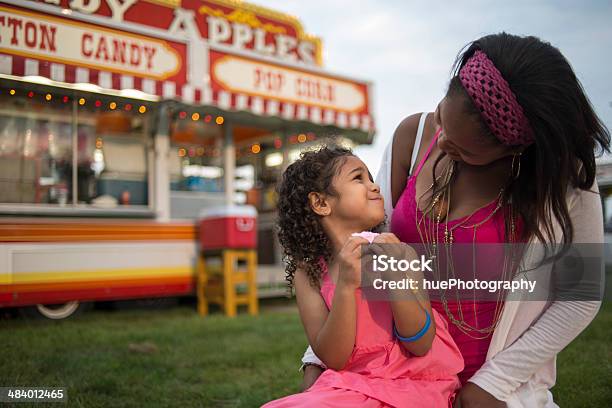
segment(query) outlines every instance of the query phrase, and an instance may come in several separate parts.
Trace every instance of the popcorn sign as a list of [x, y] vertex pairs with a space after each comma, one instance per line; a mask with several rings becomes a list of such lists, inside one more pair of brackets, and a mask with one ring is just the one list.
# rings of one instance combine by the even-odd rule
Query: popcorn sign
[[366, 88], [352, 82], [326, 75], [319, 75], [308, 72], [249, 59], [219, 52], [211, 51], [211, 77], [214, 88], [250, 95], [276, 99], [280, 101], [315, 106], [322, 108], [357, 113], [366, 110], [367, 106]]

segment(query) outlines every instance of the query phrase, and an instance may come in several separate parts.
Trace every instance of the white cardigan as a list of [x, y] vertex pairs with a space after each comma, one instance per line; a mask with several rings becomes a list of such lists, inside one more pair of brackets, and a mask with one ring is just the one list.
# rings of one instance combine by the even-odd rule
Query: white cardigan
[[[469, 380], [507, 404], [508, 408], [557, 407], [549, 390], [555, 383], [556, 373], [555, 369], [556, 355], [583, 331], [593, 319], [601, 306], [601, 301], [544, 301], [526, 300], [533, 295], [526, 292], [512, 292], [507, 299], [497, 327], [492, 336], [485, 363]], [[567, 194], [568, 208], [574, 228], [574, 243], [603, 243], [603, 217], [599, 194], [573, 188]], [[376, 180], [383, 193], [388, 226], [392, 217], [391, 176], [392, 139], [385, 150]], [[542, 245], [530, 245], [531, 250], [522, 259], [522, 270], [526, 268], [530, 272], [524, 272], [518, 275], [542, 282], [551, 274], [551, 264], [536, 268], [529, 267], [540, 259], [535, 249]], [[309, 347], [301, 362], [323, 365]], [[560, 236], [560, 226], [555, 222], [556, 236]], [[591, 190], [598, 192], [598, 187], [595, 182]]]

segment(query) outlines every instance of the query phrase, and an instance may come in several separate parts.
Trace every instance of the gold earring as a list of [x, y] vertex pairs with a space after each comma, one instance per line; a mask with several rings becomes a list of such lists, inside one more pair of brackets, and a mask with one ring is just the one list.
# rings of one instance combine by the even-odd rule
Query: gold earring
[[[522, 154], [522, 153], [523, 152], [514, 154], [512, 162], [512, 172], [513, 180], [515, 180], [519, 178], [520, 172], [521, 162], [520, 158]], [[516, 164], [517, 159], [518, 157], [518, 164]]]

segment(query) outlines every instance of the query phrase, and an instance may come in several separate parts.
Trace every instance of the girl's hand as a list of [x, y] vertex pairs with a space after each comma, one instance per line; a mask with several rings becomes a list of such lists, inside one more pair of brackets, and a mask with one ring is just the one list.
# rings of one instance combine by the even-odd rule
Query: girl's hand
[[370, 243], [365, 238], [354, 236], [350, 236], [337, 256], [339, 267], [339, 271], [338, 284], [353, 289], [360, 287], [361, 283], [361, 245]]
[[[415, 288], [410, 291], [402, 290], [389, 290], [391, 300], [418, 300], [422, 307], [431, 310], [429, 303], [429, 297], [427, 291], [423, 289], [424, 275], [423, 271], [416, 271], [410, 270], [402, 271], [392, 270], [388, 268], [380, 274], [384, 280], [395, 281], [406, 278], [410, 279], [414, 282]], [[397, 260], [404, 260], [411, 261], [419, 258], [419, 256], [413, 247], [400, 241], [398, 237], [392, 233], [382, 233], [376, 237], [373, 241], [371, 249], [377, 255], [384, 255], [395, 258]]]
[[316, 365], [309, 364], [304, 367], [304, 372], [303, 381], [301, 387], [301, 391], [303, 392], [309, 389], [316, 381], [323, 372], [322, 368]]
[[397, 259], [403, 259], [410, 260], [419, 257], [413, 247], [400, 241], [396, 235], [392, 233], [382, 233], [377, 236], [373, 239], [373, 244], [397, 244], [393, 246], [382, 247], [391, 251], [386, 255], [393, 256]]
[[[382, 233], [375, 237], [372, 243], [373, 244], [372, 249], [373, 253], [380, 255], [387, 255], [388, 257], [392, 257], [398, 260], [403, 259], [410, 261], [419, 257], [413, 247], [400, 241], [396, 235], [392, 233]], [[397, 278], [400, 276], [396, 273], [389, 272], [388, 274], [382, 274], [390, 278]], [[409, 272], [406, 276], [414, 278]], [[382, 246], [375, 244], [383, 244]], [[385, 245], [387, 244], [394, 244], [392, 245]]]
[[506, 408], [506, 403], [497, 399], [489, 393], [474, 383], [467, 382], [460, 390], [454, 403], [452, 408]]
[[385, 233], [381, 233], [374, 238], [373, 243], [383, 243], [387, 244], [402, 243], [396, 235], [392, 233], [384, 232]]

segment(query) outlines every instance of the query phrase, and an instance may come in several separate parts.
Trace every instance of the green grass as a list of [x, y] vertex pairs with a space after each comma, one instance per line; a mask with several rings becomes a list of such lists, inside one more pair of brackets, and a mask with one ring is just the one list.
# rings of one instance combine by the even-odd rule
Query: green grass
[[[284, 302], [265, 301], [261, 316], [253, 317], [243, 314], [232, 320], [216, 312], [207, 318], [198, 318], [192, 305], [160, 310], [133, 309], [112, 311], [91, 311], [77, 319], [61, 322], [36, 321], [13, 318], [0, 320], [0, 386], [66, 386], [70, 406], [105, 407], [180, 406], [253, 407], [275, 398], [297, 392], [301, 379], [297, 366], [307, 343], [297, 313], [293, 307], [264, 307]], [[558, 383], [552, 391], [561, 407], [610, 406], [612, 377], [610, 337], [612, 320], [612, 306], [607, 303], [593, 324], [558, 357]], [[151, 353], [130, 352], [129, 344], [153, 342], [159, 351]]]

